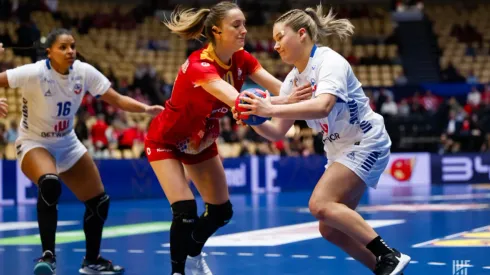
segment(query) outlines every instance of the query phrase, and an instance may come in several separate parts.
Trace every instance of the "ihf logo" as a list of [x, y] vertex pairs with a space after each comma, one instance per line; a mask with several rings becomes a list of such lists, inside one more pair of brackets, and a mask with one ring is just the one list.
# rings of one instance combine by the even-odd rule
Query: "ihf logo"
[[470, 260], [453, 260], [453, 275], [468, 275], [468, 268], [473, 266], [470, 264]]

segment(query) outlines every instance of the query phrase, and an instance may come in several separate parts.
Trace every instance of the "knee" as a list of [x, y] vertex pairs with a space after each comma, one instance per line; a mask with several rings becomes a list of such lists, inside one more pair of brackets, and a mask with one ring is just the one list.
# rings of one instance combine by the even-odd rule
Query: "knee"
[[337, 231], [333, 228], [320, 222], [319, 229], [321, 236], [325, 239], [329, 241], [331, 241], [333, 238], [334, 240], [335, 231]]
[[56, 174], [45, 174], [39, 178], [38, 183], [38, 205], [42, 206], [51, 207], [57, 205], [60, 196], [62, 191], [61, 186], [61, 182], [59, 178]]
[[108, 216], [109, 209], [110, 203], [110, 197], [104, 192], [101, 194], [97, 195], [97, 196], [86, 201], [85, 202], [86, 211], [85, 214], [85, 220], [87, 221], [96, 218], [101, 221], [105, 222]]
[[185, 200], [183, 201], [178, 201], [172, 204], [171, 206], [173, 218], [173, 222], [175, 222], [187, 224], [192, 224], [196, 222], [197, 222], [198, 217], [197, 212], [197, 204], [195, 200]]
[[338, 230], [320, 222], [319, 229], [320, 232], [322, 237], [326, 240], [332, 243], [337, 244], [343, 240], [344, 238], [343, 234], [339, 231]]
[[309, 205], [309, 209], [311, 214], [318, 220], [319, 220], [323, 221], [332, 219], [336, 213], [336, 204], [338, 203], [332, 202], [327, 202], [316, 200], [310, 200]]
[[202, 216], [202, 218], [206, 218], [210, 220], [214, 223], [219, 227], [226, 226], [224, 225], [228, 224], [231, 219], [233, 215], [233, 208], [231, 202], [228, 200], [227, 202], [223, 204], [217, 205], [206, 203], [205, 205], [206, 209]]

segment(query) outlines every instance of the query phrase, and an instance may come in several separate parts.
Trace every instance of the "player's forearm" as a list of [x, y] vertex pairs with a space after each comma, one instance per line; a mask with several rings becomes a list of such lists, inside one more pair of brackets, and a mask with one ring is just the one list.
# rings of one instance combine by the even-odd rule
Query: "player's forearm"
[[271, 103], [275, 105], [282, 104], [286, 104], [290, 103], [288, 101], [288, 96], [284, 96], [284, 95], [282, 96], [275, 96], [271, 97]]
[[323, 95], [314, 99], [291, 104], [273, 105], [270, 111], [270, 116], [279, 118], [295, 120], [300, 120], [317, 119], [327, 117], [334, 105], [336, 101], [336, 97], [329, 95]]
[[270, 141], [276, 141], [280, 140], [284, 137], [285, 133], [282, 133], [275, 124], [271, 121], [266, 121], [266, 122], [260, 125], [256, 126], [252, 126], [252, 127], [255, 131], [257, 133]]
[[119, 100], [117, 102], [116, 107], [128, 112], [139, 113], [146, 112], [146, 111], [149, 106], [146, 104], [140, 102], [130, 97], [126, 96], [120, 96]]

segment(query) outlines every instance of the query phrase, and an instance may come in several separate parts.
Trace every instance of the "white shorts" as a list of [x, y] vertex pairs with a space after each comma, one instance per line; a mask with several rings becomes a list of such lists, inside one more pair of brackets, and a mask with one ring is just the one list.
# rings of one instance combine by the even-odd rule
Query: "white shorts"
[[44, 142], [37, 140], [33, 140], [28, 137], [19, 137], [14, 144], [17, 151], [17, 158], [21, 166], [23, 159], [27, 152], [35, 148], [45, 148], [54, 158], [56, 162], [56, 168], [58, 173], [62, 173], [68, 170], [76, 164], [77, 162], [87, 151], [86, 147], [79, 141], [74, 132], [56, 141], [56, 143], [50, 142]]
[[361, 178], [367, 186], [376, 189], [379, 179], [384, 172], [389, 162], [390, 156], [391, 141], [385, 129], [383, 129], [383, 133], [379, 136], [375, 138], [369, 138], [362, 141], [358, 144], [351, 145], [340, 152], [332, 156], [333, 157], [328, 156], [328, 164], [325, 166], [327, 170], [332, 163], [337, 162], [342, 164], [348, 168]]

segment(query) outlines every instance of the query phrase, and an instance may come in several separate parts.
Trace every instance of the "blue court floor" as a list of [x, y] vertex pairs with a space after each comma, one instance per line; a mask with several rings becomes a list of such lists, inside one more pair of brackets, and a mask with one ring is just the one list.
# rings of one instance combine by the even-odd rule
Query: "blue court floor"
[[[490, 186], [451, 185], [451, 186], [386, 188], [367, 193], [358, 209], [361, 214], [390, 245], [411, 256], [413, 260], [404, 274], [430, 275], [463, 274], [469, 275], [490, 274]], [[310, 192], [297, 192], [257, 195], [232, 195], [235, 212], [232, 222], [223, 228], [210, 240], [205, 248], [208, 264], [215, 275], [276, 274], [371, 274], [368, 270], [320, 237], [316, 222], [308, 212], [307, 208]], [[146, 200], [142, 201], [113, 201], [104, 235], [102, 255], [125, 267], [129, 275], [151, 275], [170, 274], [168, 241], [171, 213], [167, 202], [163, 200]], [[37, 228], [35, 206], [0, 206], [0, 275], [17, 275], [32, 274], [33, 260], [40, 256], [41, 250]], [[78, 275], [78, 269], [85, 251], [81, 221], [84, 209], [82, 203], [59, 205], [59, 217], [57, 253], [58, 257], [58, 275]]]

